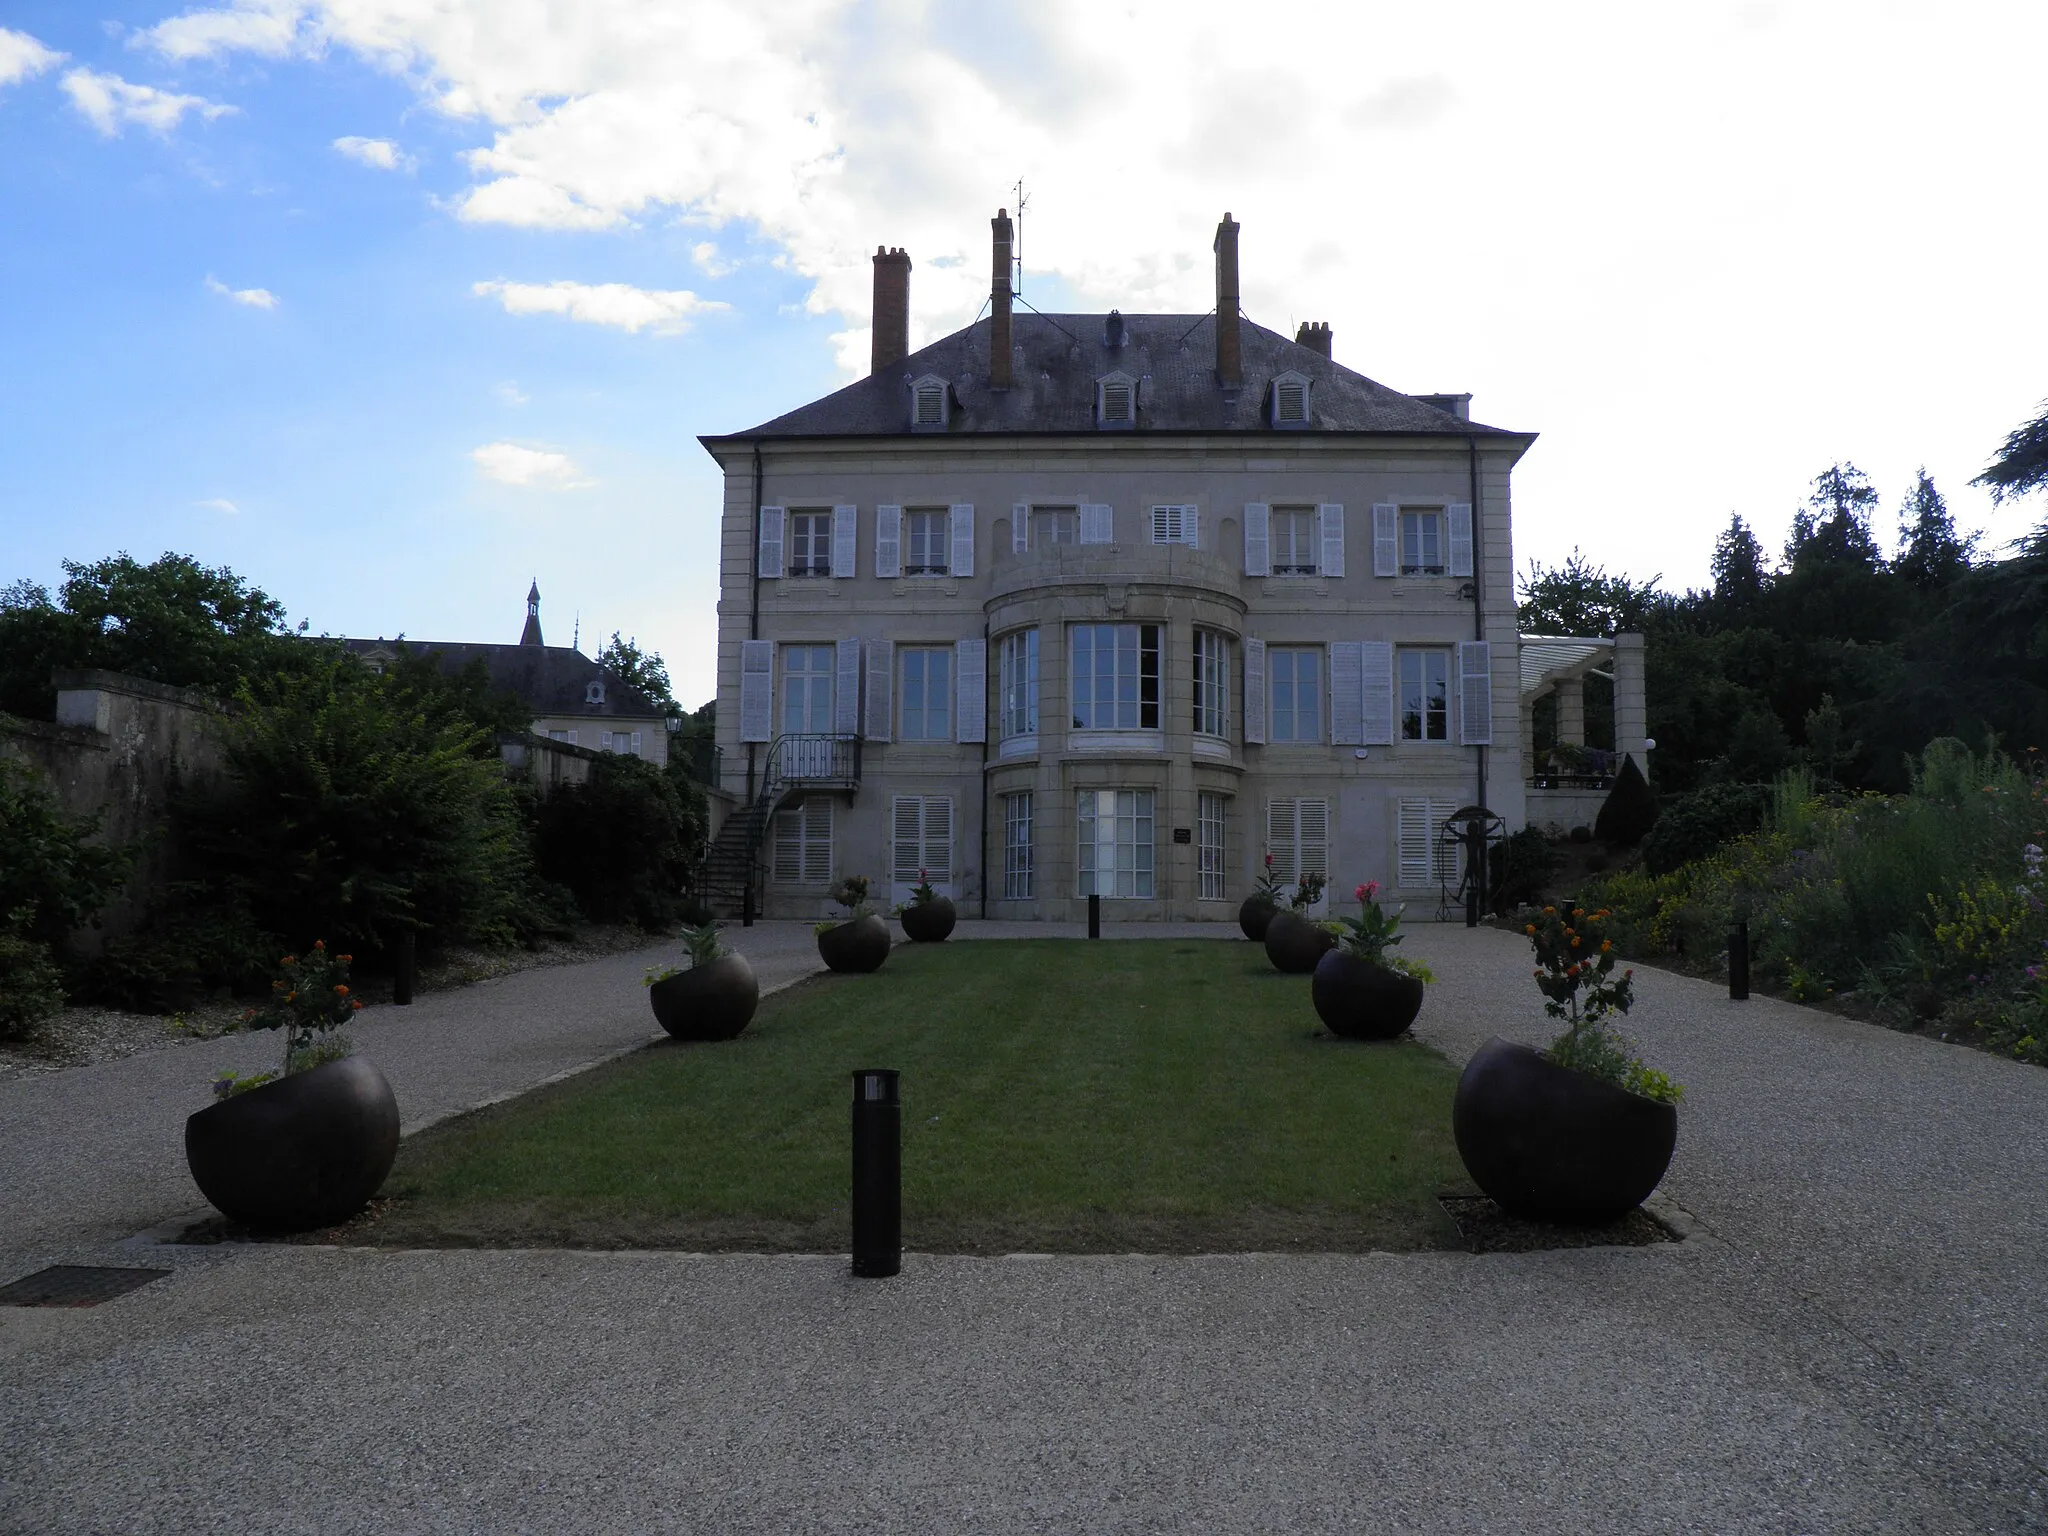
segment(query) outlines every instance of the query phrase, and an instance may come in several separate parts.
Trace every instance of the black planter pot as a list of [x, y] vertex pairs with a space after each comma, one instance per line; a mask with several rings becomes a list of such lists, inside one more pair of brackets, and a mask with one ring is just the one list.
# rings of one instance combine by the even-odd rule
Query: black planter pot
[[1418, 1014], [1424, 998], [1423, 981], [1333, 948], [1320, 958], [1312, 976], [1312, 997], [1315, 1009], [1326, 1026], [1336, 1035], [1359, 1040], [1392, 1040], [1408, 1030]]
[[1255, 942], [1263, 942], [1268, 927], [1277, 908], [1269, 899], [1259, 895], [1252, 895], [1241, 904], [1238, 915], [1240, 928], [1246, 938]]
[[1324, 955], [1336, 946], [1336, 937], [1309, 919], [1291, 909], [1277, 909], [1270, 920], [1264, 935], [1264, 944], [1269, 959], [1278, 970], [1291, 974], [1307, 974], [1313, 972]]
[[399, 1113], [390, 1085], [374, 1064], [359, 1056], [326, 1063], [240, 1094], [189, 1116], [184, 1139], [191, 1174], [206, 1198], [228, 1218], [260, 1230], [291, 1232], [334, 1225], [358, 1213], [380, 1188], [394, 1161], [399, 1139]]
[[900, 915], [903, 928], [909, 939], [918, 942], [941, 942], [948, 936], [956, 924], [957, 916], [954, 904], [949, 898], [938, 897], [929, 902], [906, 905]]
[[652, 984], [648, 991], [653, 1012], [663, 1029], [675, 1039], [689, 1041], [721, 1041], [737, 1037], [755, 1014], [759, 998], [758, 983], [748, 961], [742, 955], [728, 954], [707, 965], [687, 970]]
[[817, 942], [820, 955], [829, 969], [837, 972], [868, 973], [878, 970], [887, 959], [893, 941], [889, 928], [880, 916], [872, 914], [841, 923], [818, 934]]
[[1533, 1049], [1496, 1038], [1479, 1049], [1462, 1074], [1454, 1097], [1454, 1134], [1461, 1157], [1477, 1185], [1507, 1212], [1537, 1220], [1593, 1226], [1617, 1220], [1648, 1197], [1663, 1177], [1676, 1145], [1676, 1108], [1558, 1066]]

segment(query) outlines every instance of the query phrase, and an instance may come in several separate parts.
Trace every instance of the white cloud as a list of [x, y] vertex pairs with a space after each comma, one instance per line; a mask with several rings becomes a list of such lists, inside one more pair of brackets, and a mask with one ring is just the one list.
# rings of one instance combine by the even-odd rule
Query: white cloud
[[554, 450], [530, 447], [503, 440], [473, 449], [470, 456], [479, 470], [487, 479], [510, 486], [548, 490], [573, 490], [595, 485], [595, 481], [585, 476], [567, 454]]
[[729, 308], [722, 302], [702, 299], [687, 290], [648, 290], [617, 283], [590, 285], [564, 280], [541, 285], [492, 280], [474, 283], [473, 292], [479, 296], [497, 297], [506, 312], [514, 315], [553, 314], [584, 323], [612, 326], [633, 333], [651, 327], [659, 334], [681, 334], [697, 314]]
[[284, 56], [300, 41], [300, 24], [310, 7], [291, 0], [240, 0], [226, 8], [199, 8], [134, 34], [130, 46], [147, 46], [171, 59], [183, 61], [239, 50], [271, 57]]
[[524, 406], [530, 402], [530, 397], [522, 391], [515, 381], [507, 380], [497, 385], [495, 392], [503, 403], [516, 407]]
[[403, 153], [393, 140], [350, 135], [336, 138], [332, 142], [332, 148], [347, 157], [372, 168], [388, 171], [411, 170], [415, 164], [413, 158]]
[[28, 34], [0, 27], [0, 88], [40, 75], [66, 56], [50, 49]]
[[238, 515], [240, 510], [236, 504], [226, 498], [210, 498], [195, 502], [194, 506], [230, 515]]
[[125, 124], [138, 124], [162, 137], [170, 134], [188, 111], [210, 121], [238, 110], [231, 106], [212, 102], [200, 97], [163, 91], [153, 87], [132, 83], [112, 74], [77, 67], [63, 75], [62, 86], [74, 106], [103, 136], [116, 136]]
[[229, 299], [240, 305], [267, 310], [275, 309], [280, 301], [271, 291], [261, 288], [233, 289], [210, 275], [205, 280], [205, 285], [210, 292]]
[[716, 279], [730, 275], [737, 267], [737, 263], [723, 258], [715, 242], [705, 241], [693, 245], [691, 253], [693, 261], [707, 276]]

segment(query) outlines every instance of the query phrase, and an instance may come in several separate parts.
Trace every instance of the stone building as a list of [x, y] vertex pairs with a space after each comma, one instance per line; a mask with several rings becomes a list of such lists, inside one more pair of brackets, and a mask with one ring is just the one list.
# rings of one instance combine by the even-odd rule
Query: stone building
[[1013, 306], [1011, 219], [996, 215], [989, 316], [912, 354], [908, 346], [908, 255], [877, 250], [871, 374], [749, 431], [701, 439], [724, 471], [716, 734], [728, 807], [706, 877], [724, 904], [792, 917], [820, 913], [838, 876], [869, 874], [877, 897], [901, 901], [922, 869], [971, 916], [1073, 918], [1095, 892], [1114, 918], [1227, 918], [1270, 852], [1283, 879], [1314, 870], [1342, 894], [1369, 878], [1433, 912], [1456, 861], [1438, 838], [1446, 816], [1476, 803], [1519, 827], [1525, 819], [1524, 706], [1513, 584], [1510, 475], [1534, 436], [1473, 422], [1467, 394], [1403, 395], [1334, 362], [1327, 324], [1280, 336], [1240, 315], [1237, 224], [1226, 214], [1215, 235], [1216, 308], [1208, 315], [1039, 314]]

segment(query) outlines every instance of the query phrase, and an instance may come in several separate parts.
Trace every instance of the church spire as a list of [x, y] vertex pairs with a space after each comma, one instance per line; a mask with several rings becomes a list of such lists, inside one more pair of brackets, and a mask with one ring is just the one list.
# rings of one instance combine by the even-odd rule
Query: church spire
[[539, 616], [540, 596], [536, 580], [531, 584], [527, 599], [527, 615], [520, 641], [520, 645], [544, 646]]

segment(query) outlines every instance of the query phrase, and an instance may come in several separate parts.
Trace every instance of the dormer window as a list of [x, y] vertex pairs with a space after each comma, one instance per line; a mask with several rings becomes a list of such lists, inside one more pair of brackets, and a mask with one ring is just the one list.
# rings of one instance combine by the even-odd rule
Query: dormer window
[[1271, 425], [1277, 428], [1306, 428], [1310, 423], [1310, 394], [1311, 382], [1306, 375], [1292, 371], [1279, 375], [1273, 382], [1270, 409]]
[[606, 701], [606, 690], [604, 682], [600, 679], [589, 682], [586, 687], [585, 702], [590, 705], [603, 705]]
[[950, 406], [950, 391], [945, 381], [937, 376], [928, 375], [914, 381], [911, 386], [912, 401], [911, 418], [913, 430], [942, 430], [948, 425]]
[[1135, 425], [1137, 381], [1127, 374], [1116, 371], [1097, 380], [1097, 423], [1101, 428], [1129, 428]]

